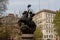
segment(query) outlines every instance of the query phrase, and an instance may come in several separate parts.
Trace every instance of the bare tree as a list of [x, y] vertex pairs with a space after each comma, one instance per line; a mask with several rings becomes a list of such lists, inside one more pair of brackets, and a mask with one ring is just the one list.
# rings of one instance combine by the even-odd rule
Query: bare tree
[[8, 0], [0, 0], [0, 14], [6, 11], [7, 10], [7, 6]]
[[2, 15], [1, 14], [3, 14], [7, 9], [8, 0], [0, 0], [0, 29], [1, 29], [0, 32], [0, 40], [7, 40], [8, 39], [6, 33], [7, 32], [3, 32], [3, 27], [1, 27], [2, 23], [1, 25], [1, 21], [2, 17], [1, 18]]

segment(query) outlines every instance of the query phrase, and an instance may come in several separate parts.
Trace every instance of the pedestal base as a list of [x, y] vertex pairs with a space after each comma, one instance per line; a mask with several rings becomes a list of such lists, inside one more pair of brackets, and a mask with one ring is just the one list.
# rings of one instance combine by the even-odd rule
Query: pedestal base
[[22, 33], [21, 40], [34, 40], [34, 35], [32, 34], [23, 34]]

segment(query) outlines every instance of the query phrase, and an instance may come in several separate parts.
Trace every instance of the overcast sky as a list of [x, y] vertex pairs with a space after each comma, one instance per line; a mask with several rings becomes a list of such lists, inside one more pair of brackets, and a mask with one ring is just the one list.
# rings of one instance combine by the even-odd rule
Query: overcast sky
[[29, 4], [33, 5], [31, 7], [35, 13], [36, 12], [39, 11], [40, 8], [40, 10], [45, 9], [56, 10], [60, 9], [60, 0], [9, 0], [8, 8], [7, 13], [17, 13], [19, 10], [22, 14], [23, 11], [27, 9], [27, 5]]

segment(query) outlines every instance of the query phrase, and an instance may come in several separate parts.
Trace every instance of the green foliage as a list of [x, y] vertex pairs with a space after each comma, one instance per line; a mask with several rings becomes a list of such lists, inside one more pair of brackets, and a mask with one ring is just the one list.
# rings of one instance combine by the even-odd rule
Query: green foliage
[[3, 40], [10, 38], [9, 37], [9, 32], [8, 34], [9, 30], [8, 32], [3, 29], [5, 28], [1, 27], [0, 28], [0, 39]]
[[[17, 33], [13, 32], [13, 26], [11, 25], [9, 26], [1, 26], [0, 29], [0, 39], [3, 40], [9, 40], [7, 39], [14, 35], [17, 36], [17, 39], [20, 35]], [[5, 28], [4, 29], [4, 27], [5, 27]]]
[[60, 12], [56, 12], [56, 15], [55, 15], [53, 23], [54, 23], [54, 27], [57, 29], [55, 29], [59, 36], [60, 36]]
[[43, 36], [43, 35], [39, 27], [37, 27], [35, 32], [34, 33], [35, 39], [40, 38], [44, 37]]
[[0, 24], [0, 39], [3, 40], [7, 40], [10, 36], [10, 31], [2, 26], [4, 24]]

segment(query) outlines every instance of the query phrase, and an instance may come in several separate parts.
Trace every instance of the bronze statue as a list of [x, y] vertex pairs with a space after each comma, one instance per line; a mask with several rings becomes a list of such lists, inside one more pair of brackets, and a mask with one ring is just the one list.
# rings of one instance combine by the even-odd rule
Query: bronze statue
[[32, 17], [36, 14], [34, 14], [30, 11], [31, 12], [27, 11], [25, 11], [21, 14], [23, 15], [18, 22], [20, 27], [21, 32], [24, 34], [33, 34], [36, 28], [36, 26], [33, 20], [32, 21], [33, 18]]

